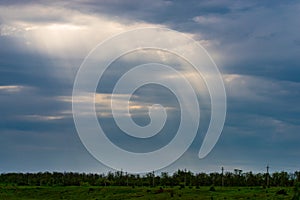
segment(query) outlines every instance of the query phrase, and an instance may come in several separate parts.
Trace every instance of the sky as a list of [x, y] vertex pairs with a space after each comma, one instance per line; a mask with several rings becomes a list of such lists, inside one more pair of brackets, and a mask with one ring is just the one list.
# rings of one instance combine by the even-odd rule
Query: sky
[[[201, 160], [197, 156], [210, 114], [206, 105], [209, 96], [203, 82], [198, 83], [203, 106], [202, 119], [198, 133], [190, 148], [174, 163], [160, 170], [171, 172], [178, 169], [188, 169], [194, 172], [205, 172], [220, 171], [222, 165], [227, 172], [237, 168], [245, 171], [264, 172], [268, 164], [271, 171], [293, 171], [300, 170], [300, 105], [300, 28], [299, 24], [300, 12], [300, 1], [237, 1], [223, 0], [201, 1], [196, 0], [184, 1], [109, 0], [43, 1], [35, 1], [1, 0], [0, 5], [0, 167], [0, 172], [74, 171], [83, 172], [106, 172], [112, 170], [96, 159], [88, 152], [77, 133], [72, 114], [72, 92], [76, 75], [84, 59], [95, 46], [116, 34], [137, 28], [152, 27], [161, 27], [178, 31], [192, 38], [204, 47], [217, 65], [223, 78], [227, 97], [227, 110], [225, 124], [219, 140], [211, 152]], [[139, 88], [131, 98], [132, 119], [139, 125], [149, 124], [148, 106], [157, 103], [167, 106], [168, 119], [162, 132], [150, 140], [133, 139], [121, 133], [113, 119], [108, 106], [115, 80], [126, 70], [135, 65], [155, 61], [164, 58], [165, 63], [181, 66], [189, 65], [176, 57], [165, 52], [148, 50], [147, 52], [137, 51], [121, 57], [113, 63], [97, 87], [96, 106], [98, 121], [108, 133], [108, 138], [120, 146], [131, 151], [146, 151], [162, 147], [172, 139], [179, 123], [179, 105], [173, 93], [163, 87], [150, 85]], [[121, 108], [124, 96], [120, 95], [117, 100]], [[138, 78], [146, 79], [148, 74]]]

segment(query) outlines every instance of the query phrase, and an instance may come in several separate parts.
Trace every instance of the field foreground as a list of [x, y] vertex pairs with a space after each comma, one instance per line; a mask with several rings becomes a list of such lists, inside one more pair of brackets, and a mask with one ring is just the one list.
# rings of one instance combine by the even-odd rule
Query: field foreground
[[72, 199], [76, 199], [80, 200], [87, 199], [95, 200], [106, 199], [137, 199], [141, 200], [146, 199], [153, 199], [157, 200], [162, 199], [207, 199], [211, 200], [228, 199], [254, 199], [258, 200], [279, 199], [292, 199], [293, 195], [293, 188], [285, 187], [275, 187], [264, 189], [261, 187], [215, 187], [215, 191], [210, 191], [211, 187], [199, 187], [201, 188], [189, 187], [182, 188], [176, 187], [171, 188], [151, 187], [152, 188], [144, 187], [134, 187], [136, 188], [121, 186], [102, 187], [96, 186], [87, 187], [83, 186], [69, 186], [47, 187], [19, 186], [0, 186], [0, 199], [7, 200], [30, 200], [41, 199], [45, 200]]

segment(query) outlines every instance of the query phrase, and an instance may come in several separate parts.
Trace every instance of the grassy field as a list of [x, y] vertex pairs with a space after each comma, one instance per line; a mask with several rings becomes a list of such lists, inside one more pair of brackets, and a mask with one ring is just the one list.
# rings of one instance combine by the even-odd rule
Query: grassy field
[[[0, 186], [0, 200], [33, 200], [37, 199], [50, 200], [66, 199], [73, 200], [71, 199], [85, 200], [92, 199], [90, 200], [113, 199], [137, 199], [141, 200], [152, 199], [158, 200], [173, 199], [210, 199], [208, 200], [241, 199], [269, 200], [278, 199], [292, 199], [293, 195], [293, 188], [282, 188], [276, 187], [265, 189], [261, 187], [227, 187], [223, 188], [219, 187], [215, 187], [215, 191], [210, 191], [210, 187], [202, 187], [198, 188], [192, 187], [187, 187], [181, 190], [179, 187], [169, 188], [164, 188], [156, 187], [158, 188], [137, 187], [133, 188], [129, 187], [85, 187], [81, 186], [53, 187], [30, 187], [24, 186], [20, 187], [8, 186]], [[280, 190], [284, 189], [288, 194], [275, 194]]]

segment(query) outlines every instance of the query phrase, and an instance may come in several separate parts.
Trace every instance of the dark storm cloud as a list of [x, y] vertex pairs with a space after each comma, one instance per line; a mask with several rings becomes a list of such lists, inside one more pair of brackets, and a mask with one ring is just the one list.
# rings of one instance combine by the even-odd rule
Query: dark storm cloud
[[[146, 1], [123, 1], [116, 0], [112, 1], [76, 1], [71, 3], [51, 1], [44, 3], [55, 6], [63, 6], [77, 10], [88, 14], [109, 16], [112, 19], [130, 23], [133, 21], [143, 21], [152, 23], [163, 24], [171, 28], [188, 33], [193, 33], [200, 39], [208, 40], [215, 44], [207, 48], [213, 50], [217, 49], [225, 59], [219, 61], [222, 65], [222, 70], [229, 73], [234, 73], [247, 74], [257, 76], [266, 76], [278, 79], [298, 81], [300, 80], [294, 75], [300, 72], [298, 66], [299, 60], [298, 56], [300, 50], [296, 44], [299, 39], [299, 28], [298, 24], [299, 12], [299, 4], [295, 1], [281, 2], [283, 1], [211, 1], [190, 1], [187, 3], [184, 1], [153, 1], [149, 3]], [[62, 21], [67, 20], [67, 16], [66, 19], [55, 19], [52, 21]], [[19, 1], [11, 1], [17, 4], [26, 4]], [[41, 18], [34, 18], [34, 22]]]
[[115, 19], [122, 21], [123, 19], [162, 24], [179, 31], [195, 34], [195, 37], [201, 40], [208, 40], [215, 45], [207, 47], [210, 50], [216, 50], [222, 55], [223, 59], [218, 60], [221, 65], [222, 72], [259, 76], [283, 80], [287, 80], [299, 82], [299, 56], [300, 50], [298, 46], [300, 28], [298, 24], [300, 6], [297, 1], [288, 1], [286, 2], [278, 1], [190, 1], [153, 1], [149, 3], [145, 1], [85, 1], [69, 4], [69, 6], [84, 12], [102, 15], [107, 15]]

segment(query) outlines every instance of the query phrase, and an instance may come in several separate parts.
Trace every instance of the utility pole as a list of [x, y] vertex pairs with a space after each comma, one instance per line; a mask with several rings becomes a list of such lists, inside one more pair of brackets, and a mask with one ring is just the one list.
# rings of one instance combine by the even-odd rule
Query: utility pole
[[153, 188], [155, 185], [155, 174], [153, 170]]
[[268, 189], [269, 187], [269, 165], [267, 165], [266, 170], [267, 168], [266, 180], [267, 184], [266, 182]]
[[221, 168], [222, 172], [222, 187], [224, 187], [224, 167]]
[[129, 185], [128, 178], [128, 173], [126, 171], [126, 185], [128, 186]]
[[186, 176], [187, 170], [185, 168], [184, 175], [184, 186], [186, 186]]

